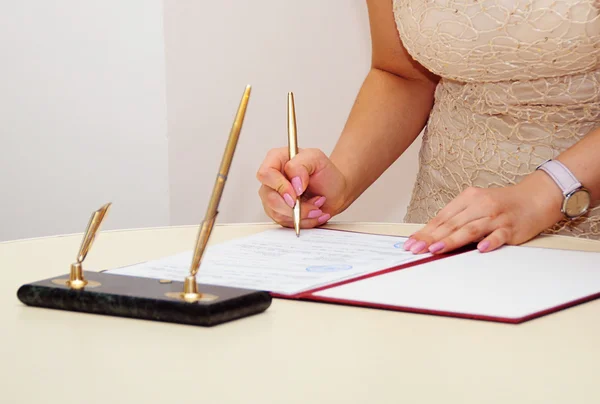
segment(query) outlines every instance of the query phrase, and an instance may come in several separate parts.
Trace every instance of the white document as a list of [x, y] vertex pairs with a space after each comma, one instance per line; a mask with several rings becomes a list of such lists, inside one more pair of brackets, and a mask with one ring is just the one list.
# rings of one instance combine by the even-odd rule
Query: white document
[[[390, 268], [409, 262], [428, 258], [430, 254], [415, 255], [402, 249], [407, 238], [381, 235], [364, 234], [324, 229], [303, 229], [297, 238], [293, 229], [279, 228], [208, 247], [204, 255], [197, 278], [199, 283], [267, 291], [286, 295], [290, 295], [309, 290], [338, 281]], [[107, 271], [107, 273], [181, 281], [188, 275], [193, 252], [189, 251], [180, 254], [153, 261]]]
[[316, 296], [399, 307], [511, 319], [517, 319], [600, 293], [600, 253], [571, 251], [528, 247], [506, 246], [488, 253], [470, 252], [426, 263], [317, 292]]

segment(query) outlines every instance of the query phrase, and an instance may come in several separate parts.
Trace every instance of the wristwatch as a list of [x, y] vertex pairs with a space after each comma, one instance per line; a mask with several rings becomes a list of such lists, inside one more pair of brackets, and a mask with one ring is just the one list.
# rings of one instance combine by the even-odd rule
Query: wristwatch
[[559, 161], [550, 159], [538, 166], [537, 169], [544, 171], [551, 177], [563, 193], [564, 199], [562, 204], [561, 211], [567, 219], [571, 220], [584, 215], [588, 212], [591, 202], [591, 197], [589, 191], [582, 186], [582, 185], [566, 166]]

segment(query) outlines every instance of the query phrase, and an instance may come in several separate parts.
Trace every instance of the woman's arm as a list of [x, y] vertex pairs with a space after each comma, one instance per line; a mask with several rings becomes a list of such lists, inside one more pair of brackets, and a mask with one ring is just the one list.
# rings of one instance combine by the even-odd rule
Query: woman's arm
[[[590, 193], [592, 206], [596, 205], [600, 199], [600, 127], [589, 133], [582, 139], [557, 156], [556, 160], [564, 164]], [[541, 171], [535, 171], [523, 179], [521, 185], [523, 189], [530, 188], [537, 192], [529, 194], [537, 206], [544, 212], [547, 219], [540, 225], [550, 227], [564, 218], [561, 209], [564, 198], [556, 183], [545, 173]]]
[[[589, 133], [582, 139], [558, 156], [557, 159], [565, 165], [591, 194], [592, 203], [595, 205], [600, 199], [600, 126]], [[560, 200], [562, 203], [562, 196]]]
[[401, 44], [394, 19], [392, 0], [367, 0], [372, 44], [372, 66], [361, 88], [334, 150], [329, 158], [319, 149], [301, 149], [293, 159], [289, 160], [287, 148], [271, 149], [256, 173], [261, 185], [259, 192], [265, 211], [275, 222], [288, 227], [293, 226], [292, 211], [297, 196], [301, 196], [301, 228], [311, 228], [324, 223], [350, 206], [406, 149], [418, 135], [426, 123], [432, 107], [438, 78], [413, 61]]
[[[429, 252], [436, 253], [445, 253], [470, 243], [479, 241], [478, 246], [480, 251], [491, 251], [505, 244], [517, 245], [527, 241], [564, 219], [561, 209], [564, 198], [559, 187], [544, 171], [536, 170], [515, 185], [502, 188], [469, 188], [443, 208], [425, 227], [410, 238], [404, 247], [415, 253]], [[589, 133], [581, 140], [557, 156], [556, 160], [564, 164], [590, 193], [592, 206], [596, 206], [600, 198], [600, 127]]]
[[434, 93], [438, 78], [413, 61], [401, 43], [395, 22], [391, 0], [367, 0], [372, 46], [372, 66], [360, 90], [341, 135], [330, 158], [346, 179], [346, 191], [343, 200], [344, 204], [336, 209], [335, 215], [344, 210], [354, 201], [407, 149], [420, 133], [426, 123], [433, 104]]

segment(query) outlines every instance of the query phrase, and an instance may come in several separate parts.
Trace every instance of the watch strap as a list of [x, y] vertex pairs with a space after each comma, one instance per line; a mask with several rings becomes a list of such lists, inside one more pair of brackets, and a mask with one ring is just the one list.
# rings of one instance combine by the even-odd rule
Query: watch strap
[[565, 196], [582, 186], [581, 184], [566, 166], [557, 160], [548, 160], [537, 168], [545, 172], [554, 180]]

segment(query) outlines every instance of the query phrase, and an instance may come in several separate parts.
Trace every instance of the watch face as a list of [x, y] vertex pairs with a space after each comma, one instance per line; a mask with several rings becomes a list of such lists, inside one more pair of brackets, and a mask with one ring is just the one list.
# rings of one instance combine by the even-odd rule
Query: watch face
[[570, 217], [577, 217], [587, 212], [589, 208], [591, 199], [589, 193], [585, 190], [578, 190], [568, 196], [564, 206], [565, 214]]

